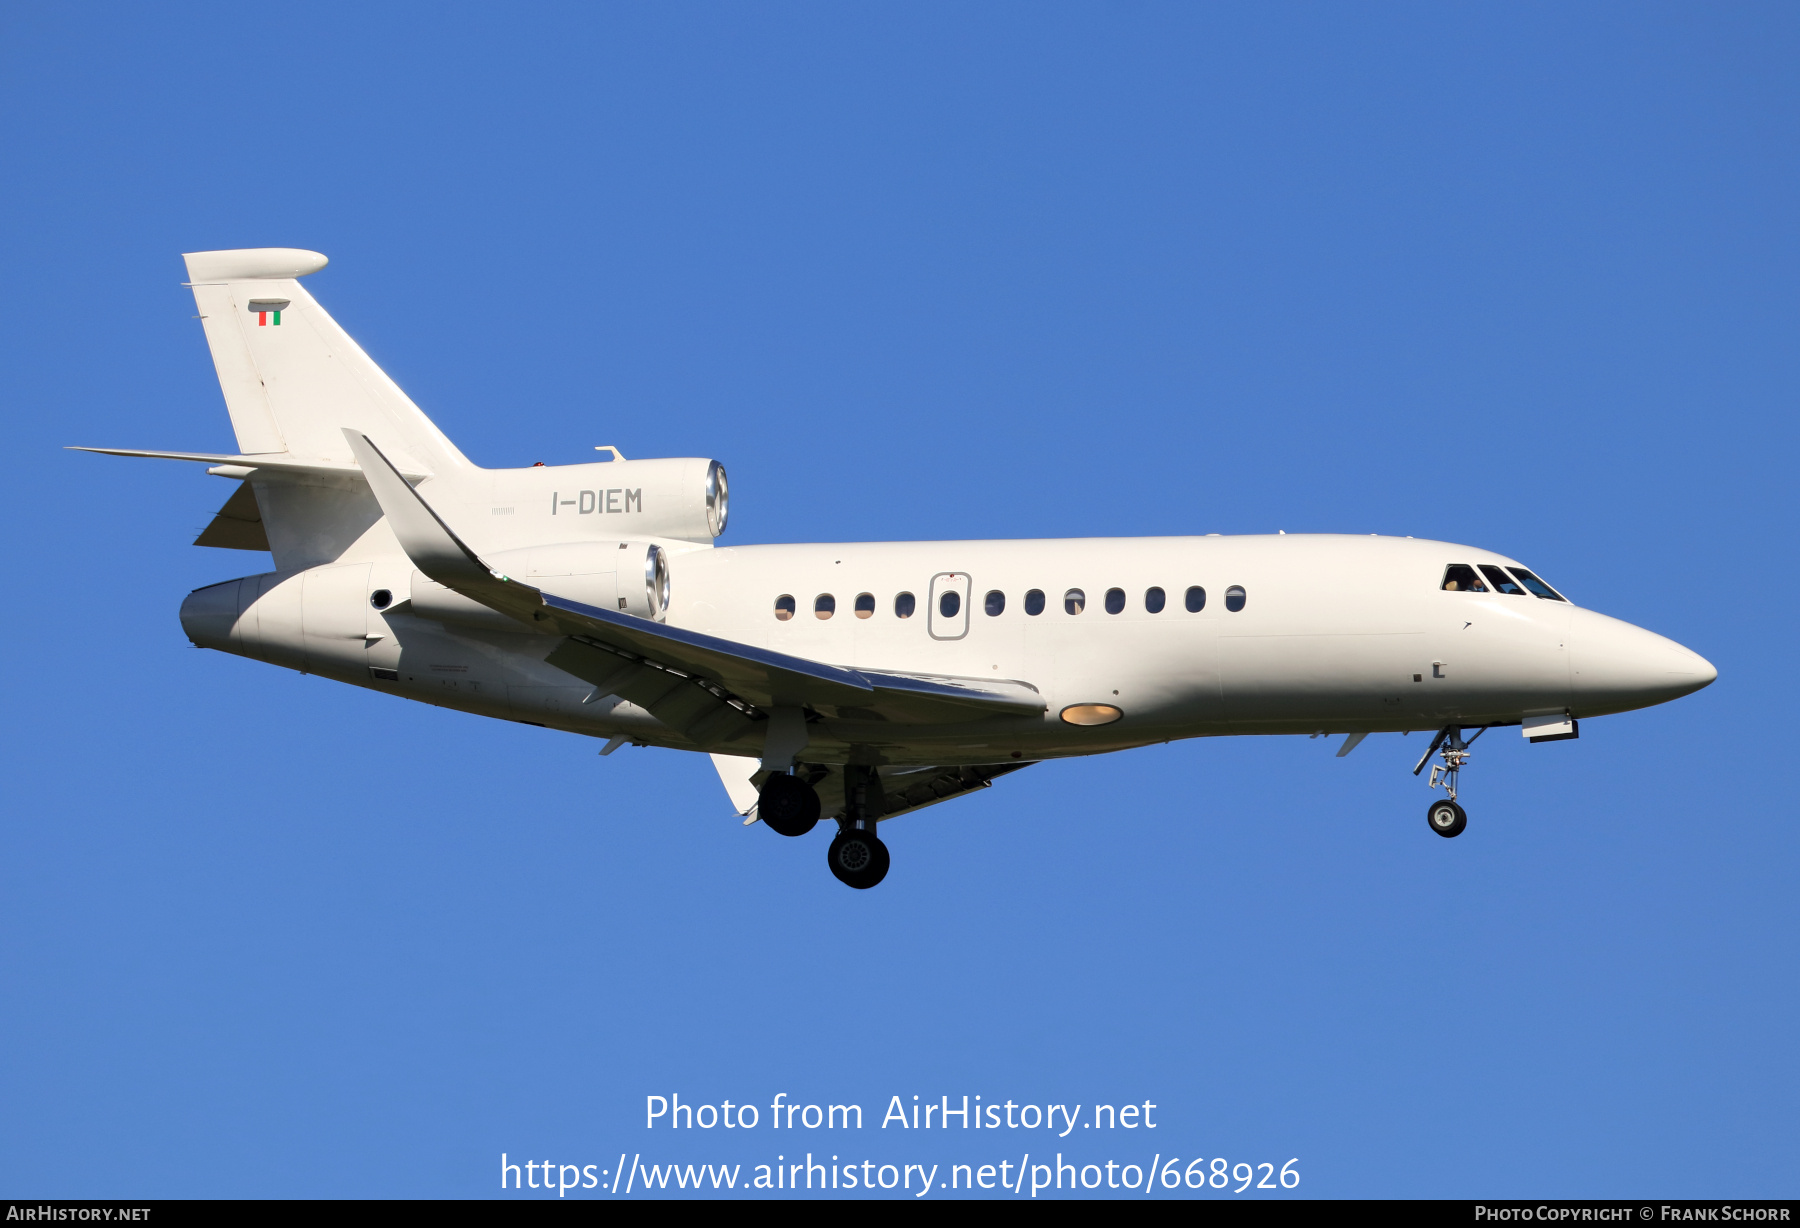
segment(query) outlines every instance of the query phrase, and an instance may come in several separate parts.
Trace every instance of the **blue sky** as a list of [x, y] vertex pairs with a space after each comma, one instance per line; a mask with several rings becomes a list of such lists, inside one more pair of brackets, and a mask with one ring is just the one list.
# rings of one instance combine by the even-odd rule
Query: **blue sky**
[[[1797, 15], [1788, 5], [339, 5], [11, 8], [0, 43], [4, 363], [9, 671], [0, 854], [0, 1192], [8, 1196], [493, 1195], [499, 1160], [771, 1163], [775, 1153], [976, 1164], [1059, 1150], [1082, 1161], [1298, 1161], [1311, 1196], [1773, 1196], [1796, 1186], [1794, 644]], [[329, 253], [310, 289], [475, 461], [576, 463], [607, 442], [631, 455], [717, 456], [731, 469], [734, 511], [727, 542], [1325, 531], [1446, 537], [1515, 555], [1582, 603], [1681, 640], [1719, 666], [1716, 685], [1670, 706], [1586, 723], [1580, 741], [1529, 746], [1506, 730], [1480, 745], [1464, 790], [1472, 824], [1456, 842], [1427, 831], [1416, 738], [1373, 737], [1345, 761], [1308, 739], [1207, 740], [1034, 769], [894, 824], [889, 881], [856, 894], [825, 873], [823, 830], [794, 843], [737, 824], [706, 761], [442, 712], [187, 646], [174, 613], [188, 589], [267, 567], [264, 557], [188, 546], [230, 487], [189, 467], [62, 452], [63, 444], [222, 450], [232, 442], [178, 253], [268, 244]], [[857, 1102], [877, 1116], [891, 1096], [1159, 1106], [1156, 1136], [936, 1133], [646, 1132], [646, 1095], [700, 1102]]]

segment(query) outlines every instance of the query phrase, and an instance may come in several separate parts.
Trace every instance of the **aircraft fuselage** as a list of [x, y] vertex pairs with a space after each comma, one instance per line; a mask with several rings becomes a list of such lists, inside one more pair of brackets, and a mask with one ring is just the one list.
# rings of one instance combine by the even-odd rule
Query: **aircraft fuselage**
[[[845, 708], [820, 714], [808, 753], [818, 759], [861, 752], [881, 763], [974, 763], [1091, 754], [1180, 738], [1242, 734], [1387, 732], [1507, 724], [1548, 712], [1587, 718], [1662, 702], [1701, 687], [1715, 675], [1705, 660], [1666, 638], [1569, 603], [1524, 592], [1445, 590], [1447, 567], [1517, 566], [1511, 559], [1472, 547], [1395, 537], [1298, 534], [1263, 536], [773, 545], [703, 548], [672, 542], [666, 624], [849, 668], [1024, 682], [1044, 696], [1043, 715], [901, 726]], [[689, 749], [755, 755], [755, 746], [697, 745], [627, 700], [604, 696], [543, 661], [555, 642], [506, 623], [420, 617], [405, 598], [422, 579], [400, 553], [361, 564], [337, 564], [200, 590], [182, 619], [196, 642], [443, 706], [584, 733]], [[1108, 724], [1071, 725], [1064, 711], [1092, 704], [1121, 713]], [[252, 600], [218, 591], [240, 583], [258, 588]], [[387, 610], [373, 608], [372, 593], [395, 594]]]
[[611, 460], [487, 470], [467, 459], [301, 285], [327, 258], [296, 248], [188, 252], [186, 267], [239, 452], [90, 449], [199, 464], [240, 484], [194, 544], [271, 553], [276, 571], [198, 589], [182, 603], [181, 622], [195, 643], [439, 706], [607, 739], [606, 754], [627, 742], [709, 753], [735, 813], [790, 838], [835, 821], [827, 862], [836, 878], [859, 890], [882, 882], [890, 862], [875, 825], [981, 788], [1029, 763], [1206, 736], [1345, 733], [1341, 756], [1371, 732], [1431, 732], [1415, 776], [1435, 754], [1427, 821], [1437, 836], [1457, 837], [1468, 819], [1457, 798], [1473, 730], [1513, 725], [1534, 742], [1578, 737], [1580, 719], [1657, 704], [1703, 687], [1717, 675], [1703, 658], [1660, 636], [1580, 607], [1513, 560], [1473, 547], [1408, 538], [1326, 535], [716, 546], [729, 521], [725, 467], [709, 457]]

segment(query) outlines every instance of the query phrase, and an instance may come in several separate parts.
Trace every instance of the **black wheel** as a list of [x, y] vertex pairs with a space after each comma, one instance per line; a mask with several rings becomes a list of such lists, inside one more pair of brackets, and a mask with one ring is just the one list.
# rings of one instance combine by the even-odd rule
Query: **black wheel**
[[1432, 803], [1428, 810], [1428, 823], [1433, 831], [1446, 838], [1454, 837], [1462, 833], [1467, 823], [1467, 814], [1454, 800], [1442, 799]]
[[820, 815], [820, 800], [812, 786], [791, 774], [779, 774], [769, 778], [759, 795], [758, 816], [767, 827], [781, 835], [791, 837], [803, 836], [813, 829]]
[[847, 885], [857, 889], [871, 888], [881, 882], [888, 871], [890, 860], [885, 844], [871, 832], [856, 830], [844, 830], [833, 840], [828, 851], [828, 864], [834, 876]]

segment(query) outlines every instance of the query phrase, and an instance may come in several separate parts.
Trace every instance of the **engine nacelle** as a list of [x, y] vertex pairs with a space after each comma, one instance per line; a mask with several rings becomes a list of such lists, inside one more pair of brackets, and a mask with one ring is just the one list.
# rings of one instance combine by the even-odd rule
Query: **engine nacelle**
[[[644, 541], [559, 543], [499, 552], [485, 556], [485, 561], [497, 572], [552, 594], [588, 605], [659, 621], [666, 615], [670, 589], [668, 557], [661, 547]], [[518, 621], [459, 594], [414, 571], [411, 583], [411, 612], [427, 618], [516, 633], [528, 629]]]
[[429, 502], [444, 501], [462, 504], [451, 520], [484, 557], [490, 551], [507, 548], [522, 540], [543, 543], [667, 539], [709, 544], [725, 530], [730, 509], [726, 470], [715, 460], [677, 458], [494, 470], [482, 474], [481, 486], [434, 491], [429, 481], [419, 488]]

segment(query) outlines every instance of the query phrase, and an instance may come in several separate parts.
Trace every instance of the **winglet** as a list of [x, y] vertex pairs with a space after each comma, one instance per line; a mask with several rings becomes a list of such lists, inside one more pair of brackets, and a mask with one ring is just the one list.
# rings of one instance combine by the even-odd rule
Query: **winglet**
[[361, 433], [345, 427], [342, 431], [383, 513], [406, 555], [422, 573], [446, 587], [512, 616], [524, 618], [542, 603], [538, 590], [493, 571], [451, 530], [372, 441]]

